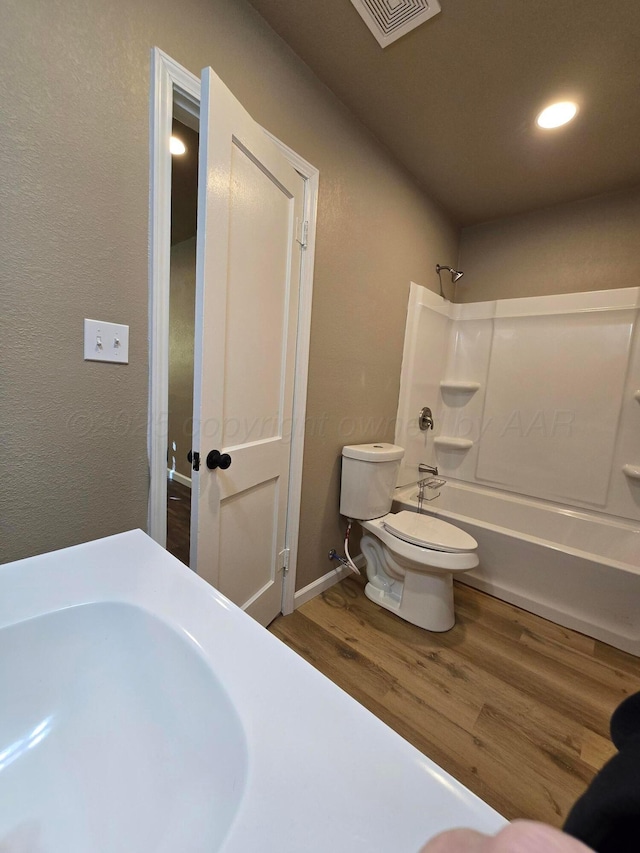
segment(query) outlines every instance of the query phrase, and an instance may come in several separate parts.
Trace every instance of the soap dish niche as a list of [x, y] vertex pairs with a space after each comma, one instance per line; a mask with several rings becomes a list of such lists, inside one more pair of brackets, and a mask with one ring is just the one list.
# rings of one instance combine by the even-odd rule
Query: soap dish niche
[[640, 465], [625, 464], [622, 468], [624, 475], [628, 478], [635, 481], [640, 481]]
[[474, 381], [454, 380], [442, 380], [440, 383], [440, 387], [443, 392], [448, 392], [464, 394], [473, 394], [481, 387], [479, 382]]
[[435, 438], [434, 439], [434, 444], [436, 448], [450, 450], [463, 451], [467, 451], [473, 446], [474, 442], [469, 439], [445, 436], [440, 436]]

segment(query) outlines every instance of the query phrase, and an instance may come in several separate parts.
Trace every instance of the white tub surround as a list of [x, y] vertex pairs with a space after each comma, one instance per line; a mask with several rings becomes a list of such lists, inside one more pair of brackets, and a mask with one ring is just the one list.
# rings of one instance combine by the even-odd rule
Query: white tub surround
[[[411, 285], [395, 442], [406, 448], [399, 484], [415, 483], [419, 461], [434, 465], [447, 481], [437, 505], [452, 500], [446, 510], [457, 525], [459, 517], [515, 534], [521, 545], [500, 552], [508, 564], [498, 566], [498, 555], [472, 530], [479, 543], [480, 568], [460, 578], [521, 606], [630, 651], [640, 653], [639, 624], [626, 597], [635, 589], [639, 552], [617, 559], [622, 542], [633, 542], [638, 549], [640, 522], [640, 375], [639, 288], [454, 305], [418, 285]], [[526, 560], [528, 537], [567, 557], [574, 575], [550, 573], [535, 560], [550, 560], [548, 551]], [[424, 405], [433, 409], [434, 431], [419, 431], [416, 415]], [[581, 522], [582, 537], [573, 546], [566, 541], [580, 519], [589, 519], [591, 533]], [[546, 513], [545, 529], [539, 536], [534, 530], [541, 513]], [[518, 527], [511, 528], [512, 507], [518, 507]], [[623, 575], [614, 581], [614, 563], [622, 566]], [[575, 549], [587, 558], [585, 563], [575, 562]], [[493, 507], [497, 514], [484, 519], [486, 507]], [[458, 506], [464, 492], [465, 511]]]
[[[420, 286], [411, 284], [395, 441], [406, 450], [399, 483], [416, 482], [418, 461], [437, 465], [442, 476], [622, 518], [640, 521], [640, 484], [632, 474], [640, 465], [640, 408], [636, 402], [640, 378], [639, 288], [462, 304], [453, 304]], [[435, 430], [422, 432], [417, 428], [417, 413], [425, 405], [433, 410]]]
[[416, 851], [428, 837], [451, 826], [464, 825], [495, 833], [505, 820], [140, 531], [131, 532], [0, 567], [0, 848], [58, 853], [209, 853], [216, 851], [341, 852]]

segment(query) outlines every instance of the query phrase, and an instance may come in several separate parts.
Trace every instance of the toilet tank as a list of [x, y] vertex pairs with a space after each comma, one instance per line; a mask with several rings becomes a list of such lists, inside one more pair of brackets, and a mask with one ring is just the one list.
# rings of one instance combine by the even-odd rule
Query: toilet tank
[[404, 454], [404, 448], [388, 443], [378, 443], [344, 446], [342, 453], [342, 468], [340, 513], [344, 516], [357, 520], [367, 520], [381, 517], [390, 511], [400, 466], [400, 462]]

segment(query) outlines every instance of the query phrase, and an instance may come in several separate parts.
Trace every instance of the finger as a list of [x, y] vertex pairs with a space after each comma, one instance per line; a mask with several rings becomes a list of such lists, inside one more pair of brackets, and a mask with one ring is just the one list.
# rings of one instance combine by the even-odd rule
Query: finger
[[489, 846], [490, 853], [539, 853], [543, 851], [547, 853], [593, 853], [591, 849], [572, 837], [548, 825], [534, 821], [516, 820], [501, 831], [495, 838], [495, 846]]
[[419, 853], [484, 853], [487, 849], [486, 844], [490, 839], [486, 836], [474, 830], [468, 829], [453, 829], [440, 834], [429, 841], [422, 849]]

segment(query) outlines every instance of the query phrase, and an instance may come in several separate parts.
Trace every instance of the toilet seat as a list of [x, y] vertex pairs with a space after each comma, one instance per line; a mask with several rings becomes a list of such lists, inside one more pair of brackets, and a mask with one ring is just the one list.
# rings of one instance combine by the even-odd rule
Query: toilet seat
[[414, 512], [404, 510], [397, 513], [384, 516], [382, 520], [385, 529], [394, 536], [408, 543], [433, 550], [450, 553], [466, 553], [474, 551], [478, 548], [478, 544], [474, 538], [464, 531], [438, 518], [419, 514]]
[[477, 549], [470, 551], [449, 552], [412, 543], [402, 539], [386, 528], [386, 521], [393, 523], [393, 514], [389, 514], [380, 518], [367, 521], [360, 522], [364, 531], [370, 533], [384, 544], [388, 548], [394, 559], [399, 560], [404, 567], [416, 572], [428, 572], [439, 571], [456, 572], [475, 568], [479, 563]]

